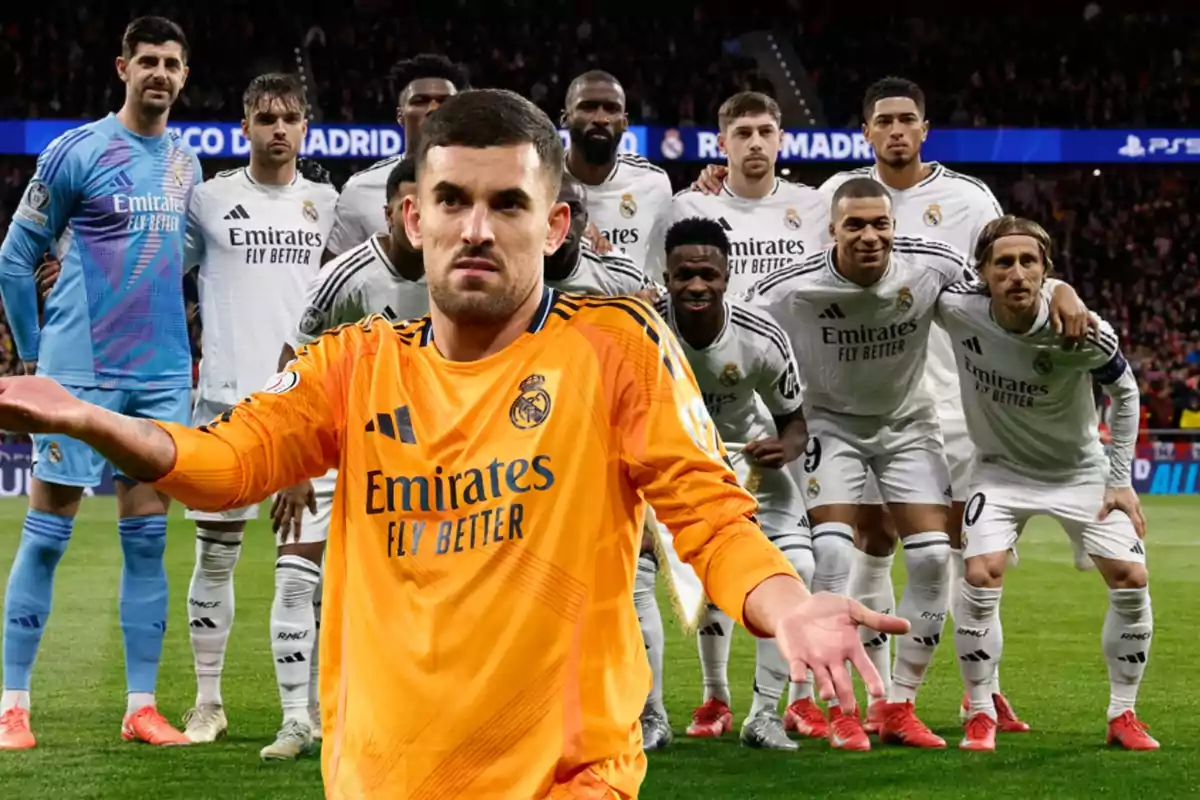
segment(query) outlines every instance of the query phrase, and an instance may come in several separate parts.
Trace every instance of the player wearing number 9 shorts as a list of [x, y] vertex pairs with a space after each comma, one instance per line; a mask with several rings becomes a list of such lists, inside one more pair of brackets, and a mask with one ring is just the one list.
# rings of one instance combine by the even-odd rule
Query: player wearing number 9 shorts
[[[786, 336], [769, 314], [726, 299], [731, 245], [721, 225], [712, 219], [688, 218], [676, 222], [666, 233], [667, 272], [664, 277], [670, 297], [658, 300], [657, 309], [675, 334], [698, 383], [706, 410], [726, 447], [739, 482], [754, 495], [759, 505], [756, 517], [764, 533], [782, 551], [805, 582], [810, 584], [814, 567], [811, 542], [800, 494], [786, 466], [803, 452], [806, 436], [797, 362]], [[698, 642], [704, 686], [704, 703], [694, 710], [689, 736], [719, 737], [733, 726], [727, 671], [734, 622], [726, 613], [704, 601], [697, 577], [675, 557], [668, 529], [658, 525], [681, 606], [688, 622], [697, 617]], [[778, 708], [790, 672], [773, 639], [758, 639], [753, 703], [741, 731], [741, 740], [746, 746], [783, 750], [798, 749], [786, 734]], [[811, 682], [802, 687], [824, 734], [824, 717], [812, 702]]]
[[[965, 577], [962, 586], [961, 618], [956, 620], [955, 645], [970, 702], [962, 749], [994, 751], [997, 723], [990, 682], [1003, 654], [998, 608], [1008, 551], [1014, 549], [1027, 519], [1039, 514], [1050, 515], [1090, 555], [1109, 587], [1109, 607], [1102, 633], [1102, 648], [1109, 670], [1108, 743], [1136, 750], [1159, 748], [1133, 710], [1154, 632], [1144, 548], [1145, 523], [1130, 473], [1139, 416], [1139, 390], [1111, 327], [1103, 321], [1078, 351], [1064, 351], [1049, 323], [1050, 296], [1044, 283], [1051, 268], [1049, 235], [1035, 222], [1007, 215], [986, 226], [975, 250], [982, 280], [953, 287], [939, 299], [938, 315], [954, 344], [968, 426], [977, 452], [964, 519]], [[1092, 380], [1099, 382], [1112, 401], [1110, 454], [1106, 457], [1098, 435]]]

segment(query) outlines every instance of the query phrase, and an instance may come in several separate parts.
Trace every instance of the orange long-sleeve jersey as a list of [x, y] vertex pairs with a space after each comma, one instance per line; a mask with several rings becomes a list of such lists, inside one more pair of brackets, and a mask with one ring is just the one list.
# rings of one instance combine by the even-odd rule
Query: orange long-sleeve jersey
[[651, 681], [632, 600], [643, 496], [673, 533], [679, 556], [697, 571], [711, 599], [741, 622], [746, 594], [771, 575], [796, 573], [754, 523], [755, 500], [737, 484], [690, 371], [671, 334], [649, 306], [631, 299], [591, 299], [547, 290], [530, 329], [504, 351], [476, 362], [449, 362], [437, 351], [429, 318], [397, 327], [377, 317], [329, 332], [307, 348], [269, 387], [202, 429], [163, 424], [177, 445], [177, 465], [157, 486], [195, 509], [218, 510], [260, 501], [274, 490], [338, 467], [339, 479], [326, 554], [320, 678], [326, 794], [335, 798], [459, 798], [635, 797], [645, 771], [638, 721]]

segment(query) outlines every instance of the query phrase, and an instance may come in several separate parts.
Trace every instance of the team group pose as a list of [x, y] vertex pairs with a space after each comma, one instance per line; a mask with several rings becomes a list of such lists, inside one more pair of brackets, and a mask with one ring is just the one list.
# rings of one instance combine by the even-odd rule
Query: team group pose
[[[964, 686], [962, 749], [995, 750], [997, 732], [1029, 731], [999, 687], [1001, 586], [1027, 518], [1050, 514], [1110, 588], [1102, 645], [1110, 677], [1107, 742], [1129, 749], [1157, 749], [1134, 708], [1153, 633], [1141, 509], [1129, 479], [1139, 395], [1116, 338], [1052, 272], [1051, 240], [1036, 222], [1005, 215], [986, 184], [920, 157], [927, 130], [924, 94], [911, 81], [887, 77], [867, 89], [862, 117], [876, 161], [810, 188], [775, 177], [783, 134], [779, 104], [760, 92], [739, 92], [719, 108], [719, 144], [727, 159], [674, 197], [664, 171], [619, 147], [627, 126], [624, 91], [616, 76], [594, 69], [571, 82], [561, 120], [570, 142], [555, 149], [530, 132], [545, 119], [508, 96], [471, 89], [465, 70], [441, 56], [421, 55], [398, 66], [397, 116], [407, 151], [352, 176], [341, 192], [297, 169], [309, 113], [302, 83], [286, 74], [256, 77], [242, 98], [249, 164], [203, 182], [197, 157], [165, 128], [170, 108], [188, 77], [188, 41], [175, 23], [151, 16], [129, 24], [116, 67], [127, 91], [121, 111], [62, 135], [43, 152], [0, 252], [0, 290], [25, 373], [55, 379], [75, 399], [122, 415], [230, 432], [229, 447], [248, 447], [256, 403], [274, 406], [313, 376], [313, 353], [333, 353], [326, 330], [346, 330], [338, 349], [398, 335], [401, 349], [433, 347], [438, 315], [451, 308], [492, 317], [450, 295], [507, 273], [494, 254], [516, 218], [540, 207], [514, 165], [483, 155], [528, 146], [534, 159], [555, 158], [546, 235], [520, 262], [536, 260], [540, 295], [520, 347], [541, 351], [552, 328], [606, 354], [615, 320], [641, 320], [672, 379], [693, 383], [671, 429], [660, 421], [626, 436], [683, 436], [758, 505], [753, 521], [773, 547], [745, 562], [797, 576], [840, 616], [869, 692], [864, 713], [823, 657], [811, 659], [786, 625], [752, 623], [709, 567], [694, 527], [666, 489], [675, 455], [642, 453], [637, 492], [625, 499], [640, 536], [626, 577], [649, 667], [635, 755], [614, 756], [613, 776], [635, 774], [641, 751], [669, 746], [673, 733], [663, 701], [663, 623], [654, 588], [665, 577], [697, 642], [704, 692], [685, 733], [716, 738], [733, 729], [734, 703], [727, 672], [733, 627], [742, 623], [757, 636], [755, 683], [739, 736], [745, 746], [791, 751], [798, 737], [827, 738], [833, 749], [870, 750], [872, 740], [929, 749], [947, 745], [917, 717], [916, 700], [949, 618]], [[203, 744], [225, 736], [237, 714], [222, 703], [221, 678], [235, 609], [233, 579], [245, 528], [269, 493], [278, 553], [269, 643], [280, 694], [283, 723], [262, 759], [294, 760], [338, 727], [318, 700], [319, 652], [347, 675], [345, 619], [328, 622], [327, 559], [345, 571], [347, 525], [335, 497], [365, 491], [409, 512], [418, 478], [348, 476], [321, 433], [313, 432], [315, 453], [239, 491], [181, 487], [203, 479], [194, 463], [179, 481], [150, 485], [165, 473], [119, 469], [150, 463], [116, 439], [65, 435], [58, 419], [32, 426], [36, 457], [28, 511], [5, 594], [0, 750], [32, 749], [31, 672], [51, 606], [55, 567], [68, 545], [84, 488], [97, 485], [107, 457], [117, 459], [118, 533], [124, 557], [120, 608], [128, 685], [121, 737], [157, 745]], [[196, 524], [196, 561], [186, 600], [198, 691], [179, 731], [158, 711], [154, 694], [169, 602], [163, 558], [170, 488]], [[429, 402], [406, 396], [358, 425], [372, 440], [414, 444], [430, 434]], [[533, 430], [549, 412], [553, 376], [523, 372], [508, 426]], [[195, 268], [203, 330], [200, 380], [193, 400], [182, 277]], [[528, 503], [499, 510], [482, 541], [511, 541], [550, 513]], [[509, 485], [554, 483], [544, 455], [508, 464]], [[426, 522], [392, 522], [388, 552], [415, 556]], [[1093, 380], [1113, 399], [1110, 454], [1096, 435]], [[39, 326], [34, 270], [48, 254], [58, 266]], [[465, 159], [435, 186], [425, 183], [436, 148]], [[431, 273], [430, 254], [449, 247], [465, 267]], [[891, 577], [897, 544], [909, 576], [897, 605]], [[474, 321], [443, 346], [473, 341]], [[355, 594], [338, 572], [338, 606]], [[437, 389], [449, 405], [468, 401], [445, 385]], [[466, 109], [438, 128], [440, 107]], [[446, 553], [437, 522], [427, 546]], [[513, 564], [536, 584], [541, 566]], [[303, 424], [350, 413], [339, 406]], [[346, 690], [323, 681], [326, 701]], [[511, 115], [483, 125], [492, 107]], [[207, 446], [179, 438], [188, 455]]]

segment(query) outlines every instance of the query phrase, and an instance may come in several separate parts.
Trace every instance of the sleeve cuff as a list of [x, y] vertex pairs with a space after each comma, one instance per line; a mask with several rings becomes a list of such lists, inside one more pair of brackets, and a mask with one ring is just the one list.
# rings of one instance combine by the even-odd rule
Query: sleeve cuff
[[794, 567], [757, 527], [747, 523], [746, 528], [738, 532], [714, 557], [710, 564], [705, 589], [710, 599], [756, 637], [762, 638], [764, 634], [747, 625], [745, 618], [745, 604], [747, 596], [764, 581], [776, 575], [786, 575], [800, 580]]

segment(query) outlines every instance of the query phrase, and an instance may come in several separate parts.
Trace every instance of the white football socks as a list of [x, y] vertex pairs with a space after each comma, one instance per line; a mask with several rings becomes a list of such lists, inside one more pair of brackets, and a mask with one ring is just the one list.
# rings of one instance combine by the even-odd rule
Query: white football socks
[[300, 556], [285, 555], [278, 558], [276, 565], [276, 590], [270, 618], [271, 644], [284, 719], [309, 724], [310, 684], [316, 629], [313, 600], [321, 576], [320, 567]]
[[657, 561], [653, 554], [646, 553], [639, 556], [634, 589], [634, 603], [645, 645], [647, 658], [652, 672], [652, 687], [646, 703], [649, 708], [665, 718], [666, 712], [663, 700], [663, 658], [665, 647], [665, 637], [662, 619], [655, 592], [657, 569]]
[[752, 717], [763, 712], [778, 714], [778, 706], [789, 677], [789, 668], [774, 639], [756, 638], [756, 665], [752, 705], [749, 716]]
[[[846, 595], [856, 552], [853, 540], [853, 527], [847, 523], [818, 523], [812, 527], [812, 543], [815, 564], [811, 592], [827, 591], [841, 595]], [[829, 701], [828, 706], [835, 706], [839, 703], [836, 699]]]
[[[811, 542], [811, 534], [788, 534], [773, 540], [787, 558], [805, 585], [812, 591], [815, 568], [815, 560]], [[788, 706], [801, 699], [813, 699], [814, 693], [811, 670], [805, 679], [800, 681], [790, 681], [788, 688]], [[782, 662], [785, 673], [790, 672], [786, 662]]]
[[970, 714], [984, 713], [993, 719], [997, 719], [992, 688], [994, 677], [1002, 656], [1003, 641], [998, 612], [1002, 588], [975, 587], [960, 578], [958, 616], [955, 620], [955, 648], [968, 698]]
[[698, 648], [700, 657], [704, 690], [704, 702], [716, 698], [730, 706], [731, 702], [728, 680], [727, 669], [731, 646], [731, 637], [734, 623], [731, 617], [710, 602], [701, 614], [698, 626]]
[[1109, 608], [1102, 631], [1103, 652], [1107, 663], [1110, 681], [1110, 698], [1107, 715], [1109, 721], [1135, 708], [1138, 691], [1148, 660], [1153, 631], [1153, 618], [1148, 587], [1133, 589], [1109, 589]]
[[195, 565], [188, 591], [189, 630], [197, 682], [196, 705], [212, 704], [222, 705], [221, 678], [226, 651], [235, 611], [233, 572], [240, 555], [243, 533], [213, 530], [197, 524]]
[[0, 694], [0, 715], [15, 707], [19, 707], [28, 710], [30, 709], [30, 692], [26, 690], [13, 690], [5, 689]]
[[[848, 593], [869, 609], [885, 614], [893, 614], [895, 607], [894, 587], [892, 577], [892, 566], [894, 562], [894, 554], [883, 556], [872, 556], [859, 551], [857, 555], [858, 562], [852, 572]], [[868, 702], [888, 697], [891, 685], [891, 648], [888, 635], [862, 626], [860, 636], [868, 657], [878, 672], [883, 682], [884, 694], [879, 698], [869, 698]]]
[[948, 591], [947, 576], [950, 551], [948, 535], [940, 530], [913, 534], [902, 541], [907, 572], [907, 581], [898, 606], [898, 615], [910, 622], [910, 631], [897, 639], [895, 664], [891, 689], [888, 696], [890, 702], [914, 702], [939, 642], [948, 607]]

